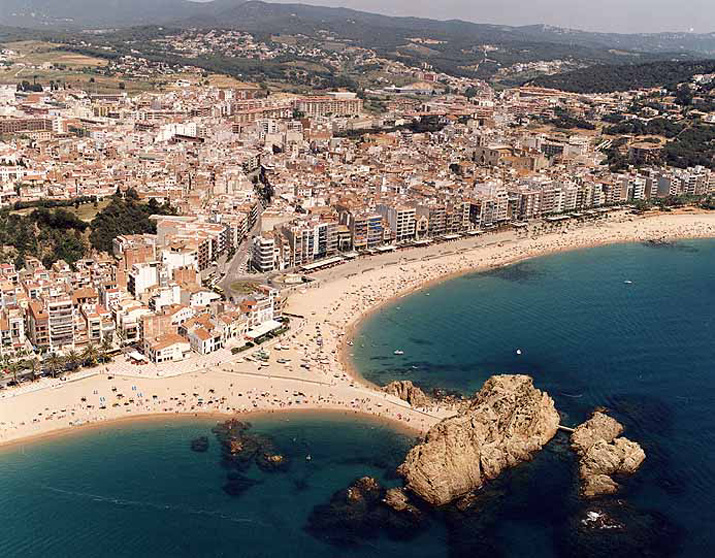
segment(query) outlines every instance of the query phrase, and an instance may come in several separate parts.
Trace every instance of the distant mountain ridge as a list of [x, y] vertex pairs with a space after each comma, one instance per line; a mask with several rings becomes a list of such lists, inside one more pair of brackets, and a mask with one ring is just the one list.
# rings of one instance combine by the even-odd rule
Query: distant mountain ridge
[[579, 46], [586, 48], [663, 53], [692, 52], [715, 57], [715, 33], [698, 34], [686, 33], [624, 34], [587, 32], [544, 25], [534, 25], [518, 27], [475, 23], [459, 20], [442, 21], [424, 18], [387, 16], [343, 8], [333, 8], [299, 4], [278, 4], [252, 0], [216, 0], [202, 3], [180, 0], [2, 0], [3, 8], [0, 12], [0, 25], [47, 29], [54, 28], [118, 28], [142, 25], [169, 25], [183, 27], [227, 27], [256, 32], [313, 33], [321, 29], [346, 38], [363, 39], [366, 32], [374, 33], [377, 41], [384, 35], [412, 32], [444, 38], [468, 39], [484, 43], [548, 43]]
[[55, 27], [62, 28], [123, 27], [148, 24], [161, 23], [177, 18], [188, 18], [202, 12], [201, 4], [182, 0], [2, 0], [3, 8], [0, 12], [0, 24], [4, 25], [46, 29]]

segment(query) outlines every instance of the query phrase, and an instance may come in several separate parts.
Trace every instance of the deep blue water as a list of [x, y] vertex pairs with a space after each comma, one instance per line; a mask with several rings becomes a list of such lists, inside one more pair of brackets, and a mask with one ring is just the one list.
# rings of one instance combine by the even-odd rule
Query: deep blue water
[[[442, 387], [466, 393], [477, 391], [485, 379], [494, 373], [519, 372], [533, 375], [536, 385], [552, 394], [565, 424], [578, 425], [597, 405], [609, 408], [627, 427], [625, 435], [643, 444], [648, 457], [643, 469], [625, 485], [627, 500], [643, 509], [656, 510], [683, 529], [678, 556], [715, 556], [715, 486], [715, 280], [715, 241], [697, 240], [662, 246], [627, 244], [570, 252], [531, 260], [483, 274], [470, 274], [425, 290], [382, 309], [365, 322], [353, 345], [354, 362], [367, 378], [381, 385], [395, 378], [409, 379], [426, 388]], [[543, 524], [531, 530], [539, 540], [549, 539], [548, 529]], [[547, 481], [535, 472], [533, 482]], [[397, 347], [406, 353], [402, 356], [392, 355]]]
[[[274, 415], [253, 420], [255, 432], [269, 434], [292, 462], [287, 473], [263, 473], [254, 466], [245, 474], [260, 482], [236, 498], [222, 491], [227, 472], [221, 465], [218, 445], [210, 432], [213, 421], [193, 419], [120, 425], [0, 450], [0, 556], [255, 557], [301, 556], [322, 557], [458, 557], [671, 556], [715, 556], [711, 527], [715, 522], [715, 421], [712, 417], [715, 363], [712, 322], [715, 317], [715, 241], [693, 241], [665, 247], [619, 245], [540, 258], [489, 273], [465, 276], [402, 299], [372, 316], [357, 335], [353, 348], [356, 365], [371, 380], [382, 384], [396, 378], [411, 379], [426, 388], [441, 387], [467, 393], [476, 391], [491, 373], [522, 372], [534, 375], [537, 386], [554, 395], [565, 424], [578, 424], [595, 406], [607, 406], [627, 427], [626, 435], [644, 445], [648, 458], [641, 472], [627, 481], [613, 511], [630, 527], [624, 532], [599, 533], [595, 540], [573, 537], [584, 507], [575, 494], [575, 467], [564, 438], [558, 437], [533, 462], [520, 466], [484, 492], [475, 513], [452, 512], [434, 518], [424, 533], [409, 542], [394, 542], [383, 535], [355, 548], [332, 547], [303, 530], [312, 510], [358, 476], [374, 475], [387, 486], [396, 482], [390, 473], [413, 441], [379, 424], [350, 416]], [[210, 436], [208, 453], [191, 453], [188, 442], [199, 435]], [[392, 355], [396, 348], [406, 351], [403, 357]]]

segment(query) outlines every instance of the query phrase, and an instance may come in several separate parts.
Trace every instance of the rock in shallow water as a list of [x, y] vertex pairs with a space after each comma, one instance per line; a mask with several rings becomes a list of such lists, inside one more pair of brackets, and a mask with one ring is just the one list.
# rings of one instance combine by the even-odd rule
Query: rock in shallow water
[[264, 435], [250, 432], [251, 424], [232, 419], [217, 425], [213, 431], [221, 445], [223, 465], [230, 469], [247, 470], [254, 461], [263, 472], [285, 471], [289, 466], [289, 459], [278, 450], [272, 438]]
[[[285, 471], [289, 465], [289, 459], [278, 451], [272, 438], [267, 436], [250, 432], [251, 424], [233, 419], [218, 424], [211, 430], [216, 436], [221, 448], [222, 465], [230, 470], [226, 482], [222, 488], [230, 496], [239, 496], [260, 482], [249, 478], [239, 472], [247, 471], [254, 462], [262, 472]], [[202, 446], [204, 440], [198, 439], [192, 442], [192, 450], [195, 442]], [[205, 444], [208, 449], [208, 439], [205, 437]]]
[[496, 478], [502, 471], [527, 460], [556, 434], [560, 418], [551, 397], [534, 387], [532, 378], [524, 375], [498, 375], [490, 378], [465, 409], [459, 415], [442, 421], [430, 429], [424, 441], [411, 449], [398, 471], [404, 477], [407, 488], [432, 505], [444, 505], [469, 492], [481, 487], [486, 481]]
[[590, 419], [575, 429], [571, 439], [572, 447], [579, 457], [579, 475], [581, 482], [581, 494], [588, 499], [600, 495], [613, 494], [618, 491], [619, 485], [612, 479], [612, 475], [628, 475], [634, 473], [642, 464], [646, 456], [640, 445], [623, 437], [619, 437], [624, 427], [609, 415], [596, 411]]
[[407, 540], [421, 533], [427, 522], [427, 517], [418, 507], [411, 503], [408, 496], [399, 488], [386, 490], [373, 477], [363, 477], [353, 482], [349, 487], [333, 494], [329, 503], [316, 506], [309, 517], [306, 529], [312, 535], [336, 546], [343, 547], [353, 547], [362, 545], [366, 540], [377, 538], [383, 530], [391, 539]]
[[206, 452], [209, 447], [209, 439], [205, 436], [201, 436], [191, 441], [191, 450], [195, 452]]
[[681, 548], [683, 533], [682, 529], [659, 512], [638, 510], [622, 500], [607, 499], [600, 501], [589, 501], [588, 505], [572, 516], [563, 529], [560, 529], [556, 539], [556, 548], [559, 557], [568, 558], [576, 556], [583, 558], [631, 558], [635, 557], [650, 558], [663, 558], [678, 555]]
[[236, 497], [240, 496], [249, 489], [257, 484], [261, 482], [249, 478], [236, 472], [232, 472], [227, 475], [227, 480], [223, 487], [224, 492], [230, 496]]

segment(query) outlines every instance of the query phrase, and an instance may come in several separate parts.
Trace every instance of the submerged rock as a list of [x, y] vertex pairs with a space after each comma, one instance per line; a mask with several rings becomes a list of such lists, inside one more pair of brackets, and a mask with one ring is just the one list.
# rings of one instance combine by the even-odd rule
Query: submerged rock
[[384, 392], [397, 397], [407, 402], [413, 407], [421, 407], [423, 408], [431, 406], [433, 400], [418, 387], [414, 385], [412, 381], [406, 380], [404, 381], [394, 381], [390, 383], [382, 388]]
[[270, 451], [261, 451], [256, 457], [256, 465], [262, 470], [266, 472], [284, 471], [288, 468], [289, 460], [284, 455]]
[[421, 533], [427, 520], [425, 514], [409, 501], [409, 497], [400, 488], [386, 490], [373, 477], [363, 477], [356, 480], [348, 487], [335, 493], [327, 504], [316, 506], [309, 517], [306, 530], [314, 536], [336, 546], [345, 547], [360, 546], [364, 541], [376, 538], [384, 531], [390, 538], [402, 540], [411, 538]]
[[195, 452], [206, 452], [209, 447], [209, 439], [205, 436], [201, 436], [191, 441], [191, 450]]
[[241, 495], [249, 489], [257, 484], [260, 484], [260, 481], [249, 478], [236, 472], [232, 472], [227, 475], [227, 480], [223, 487], [224, 492], [231, 496], [236, 497]]
[[589, 420], [576, 428], [571, 438], [571, 445], [579, 458], [579, 475], [581, 482], [581, 495], [588, 498], [600, 495], [612, 494], [618, 491], [619, 485], [613, 480], [612, 475], [629, 475], [637, 471], [645, 459], [645, 453], [639, 444], [620, 436], [623, 431], [623, 426], [613, 418], [597, 410]]
[[405, 511], [411, 508], [415, 508], [409, 502], [409, 497], [402, 488], [391, 488], [386, 491], [383, 501], [387, 506], [398, 512]]
[[608, 499], [603, 501], [589, 501], [589, 505], [573, 515], [558, 534], [555, 545], [559, 556], [566, 558], [577, 556], [581, 558], [620, 558], [643, 557], [662, 558], [678, 555], [682, 545], [683, 530], [659, 512], [639, 510], [621, 500]]
[[241, 470], [247, 470], [253, 462], [262, 470], [266, 472], [283, 471], [289, 467], [289, 458], [279, 451], [271, 438], [267, 436], [250, 432], [251, 424], [232, 419], [213, 427], [213, 431], [221, 445], [223, 463], [225, 467]]
[[532, 378], [524, 375], [498, 375], [490, 378], [460, 414], [442, 421], [430, 429], [424, 441], [411, 449], [398, 471], [405, 480], [407, 488], [432, 505], [444, 505], [480, 487], [487, 481], [495, 478], [504, 470], [531, 458], [532, 454], [542, 448], [556, 433], [560, 418], [550, 396], [534, 387]]

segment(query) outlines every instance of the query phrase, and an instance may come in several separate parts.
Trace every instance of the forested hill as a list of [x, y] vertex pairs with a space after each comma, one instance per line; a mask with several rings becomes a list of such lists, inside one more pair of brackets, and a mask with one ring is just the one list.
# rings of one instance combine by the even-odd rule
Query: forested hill
[[529, 83], [533, 85], [578, 93], [602, 93], [650, 88], [662, 86], [672, 86], [690, 80], [695, 74], [706, 74], [715, 72], [715, 60], [694, 61], [655, 62], [633, 65], [599, 65], [555, 75], [540, 77]]

